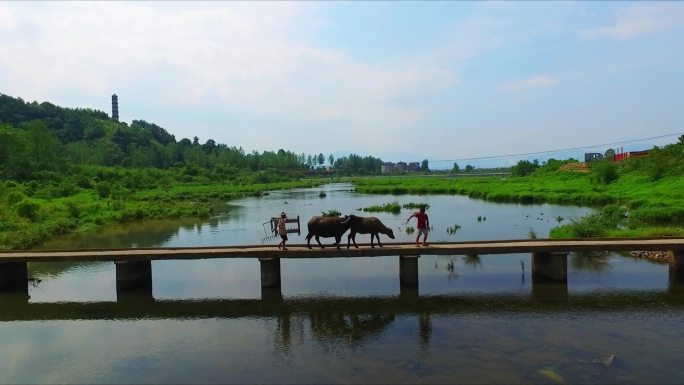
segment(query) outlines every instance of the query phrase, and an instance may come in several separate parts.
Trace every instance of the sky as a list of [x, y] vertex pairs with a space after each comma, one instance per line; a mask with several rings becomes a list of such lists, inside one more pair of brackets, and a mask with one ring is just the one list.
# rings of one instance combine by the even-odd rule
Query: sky
[[542, 2], [435, 2], [359, 2], [266, 2], [160, 2], [58, 2], [0, 1], [0, 93], [30, 101], [48, 102], [65, 107], [91, 108], [111, 113], [111, 94], [118, 94], [120, 120], [128, 123], [137, 118], [162, 126], [178, 139], [198, 137], [201, 144], [210, 139], [251, 152], [286, 150], [299, 154], [370, 155], [392, 162], [429, 160], [431, 168], [451, 168], [454, 162], [481, 167], [514, 164], [520, 158], [575, 157], [620, 146], [628, 149], [673, 143], [684, 131], [684, 2], [566, 1]]

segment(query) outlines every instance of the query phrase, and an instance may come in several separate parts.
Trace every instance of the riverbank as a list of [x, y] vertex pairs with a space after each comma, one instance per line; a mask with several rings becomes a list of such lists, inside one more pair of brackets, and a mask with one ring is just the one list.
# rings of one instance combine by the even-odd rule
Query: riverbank
[[[354, 183], [356, 192], [371, 194], [456, 194], [489, 201], [520, 203], [551, 203], [601, 207], [598, 215], [573, 220], [553, 230], [550, 236], [554, 238], [573, 237], [597, 237], [684, 236], [684, 178], [668, 177], [654, 182], [637, 175], [628, 175], [609, 185], [595, 185], [587, 174], [571, 173], [560, 173], [550, 175], [519, 177], [480, 177], [462, 178], [449, 176], [371, 177], [342, 179]], [[144, 219], [164, 218], [208, 217], [219, 211], [221, 205], [231, 200], [251, 196], [259, 196], [267, 191], [303, 187], [311, 187], [330, 182], [328, 178], [269, 183], [173, 183], [155, 188], [141, 189], [115, 188], [105, 194], [95, 188], [80, 188], [65, 196], [47, 197], [31, 183], [21, 184], [10, 182], [0, 185], [0, 250], [24, 249], [57, 235], [91, 230], [104, 225]]]
[[573, 172], [556, 172], [519, 177], [461, 177], [450, 175], [362, 178], [352, 178], [356, 192], [370, 194], [457, 194], [490, 201], [525, 204], [536, 203], [552, 203], [594, 207], [601, 210], [597, 217], [562, 226], [560, 230], [553, 233], [552, 237], [601, 236], [624, 237], [655, 236], [684, 236], [684, 177], [668, 176], [654, 181], [646, 175], [635, 173], [627, 174], [610, 184], [596, 183], [590, 174]]
[[654, 262], [663, 263], [670, 263], [673, 257], [671, 252], [657, 251], [633, 251], [628, 254], [635, 258], [646, 259]]
[[8, 182], [0, 185], [0, 249], [5, 250], [25, 249], [57, 235], [79, 232], [86, 232], [105, 225], [145, 219], [172, 218], [208, 217], [220, 211], [222, 205], [231, 200], [252, 196], [260, 196], [271, 190], [279, 190], [303, 187], [313, 187], [328, 181], [324, 179], [306, 179], [286, 182], [233, 184], [225, 183], [191, 183], [170, 185], [164, 188], [136, 189], [117, 189], [103, 194], [92, 188], [80, 188], [67, 196], [47, 197], [33, 191], [31, 183], [23, 184]]

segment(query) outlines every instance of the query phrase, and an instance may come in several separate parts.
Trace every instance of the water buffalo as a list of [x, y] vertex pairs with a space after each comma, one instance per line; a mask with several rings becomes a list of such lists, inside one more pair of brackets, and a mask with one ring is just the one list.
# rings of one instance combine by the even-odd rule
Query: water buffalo
[[357, 233], [362, 234], [371, 234], [371, 247], [374, 248], [373, 237], [377, 238], [378, 244], [381, 248], [382, 246], [379, 237], [379, 233], [386, 234], [390, 239], [395, 239], [392, 229], [388, 228], [376, 217], [358, 217], [352, 215], [350, 220], [351, 222], [350, 233], [348, 237], [348, 249], [350, 246], [350, 241], [352, 241], [357, 249], [358, 247], [355, 241], [355, 237]]
[[315, 216], [310, 219], [307, 225], [308, 229], [308, 233], [306, 237], [308, 249], [311, 249], [310, 242], [311, 238], [314, 237], [321, 248], [324, 248], [319, 239], [319, 237], [333, 237], [337, 240], [335, 244], [339, 250], [342, 235], [349, 229], [351, 225], [350, 216], [345, 215], [344, 217], [329, 217]]

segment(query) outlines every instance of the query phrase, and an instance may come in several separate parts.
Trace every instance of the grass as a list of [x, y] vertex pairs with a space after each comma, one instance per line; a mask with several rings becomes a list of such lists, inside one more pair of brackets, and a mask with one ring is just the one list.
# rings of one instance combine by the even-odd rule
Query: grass
[[76, 188], [74, 192], [67, 196], [52, 196], [40, 192], [44, 190], [34, 188], [31, 182], [25, 184], [13, 182], [0, 183], [0, 250], [27, 249], [53, 236], [67, 233], [89, 231], [104, 225], [144, 219], [194, 217], [208, 217], [216, 213], [219, 207], [227, 201], [248, 196], [260, 196], [269, 190], [284, 189], [299, 187], [311, 187], [324, 181], [305, 181], [247, 184], [226, 184], [222, 183], [204, 184], [181, 184], [160, 188], [134, 190], [115, 185], [104, 197], [93, 188]]
[[[493, 177], [459, 178], [433, 176], [429, 178], [421, 177], [409, 177], [395, 178], [383, 177], [354, 179], [356, 192], [371, 194], [457, 194], [490, 201], [526, 204], [548, 203], [595, 207], [623, 207], [630, 221], [625, 226], [619, 226], [618, 222], [601, 218], [574, 219], [568, 220], [557, 216], [556, 221], [564, 224], [552, 232], [551, 237], [583, 236], [633, 236], [655, 234], [671, 234], [681, 236], [684, 232], [684, 176], [670, 174], [656, 179], [646, 173], [622, 170], [619, 178], [608, 183], [597, 183], [595, 178], [590, 174], [570, 172], [550, 172], [520, 177]], [[485, 220], [481, 216], [478, 221]]]
[[330, 210], [322, 212], [322, 216], [327, 217], [337, 217], [341, 215], [341, 212], [335, 209], [330, 209]]

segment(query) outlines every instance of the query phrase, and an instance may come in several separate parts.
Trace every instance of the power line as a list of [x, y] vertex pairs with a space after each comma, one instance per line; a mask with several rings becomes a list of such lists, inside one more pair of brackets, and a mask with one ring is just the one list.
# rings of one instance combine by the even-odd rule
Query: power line
[[657, 139], [680, 135], [684, 134], [682, 131], [678, 133], [674, 133], [651, 137], [630, 140], [586, 146], [569, 148], [535, 152], [523, 153], [504, 155], [488, 156], [468, 158], [464, 158], [445, 160], [429, 160], [429, 162], [448, 162], [459, 161], [476, 160], [493, 159], [510, 157], [534, 155], [543, 154], [566, 151], [573, 151], [604, 146], [623, 144], [647, 140]]

